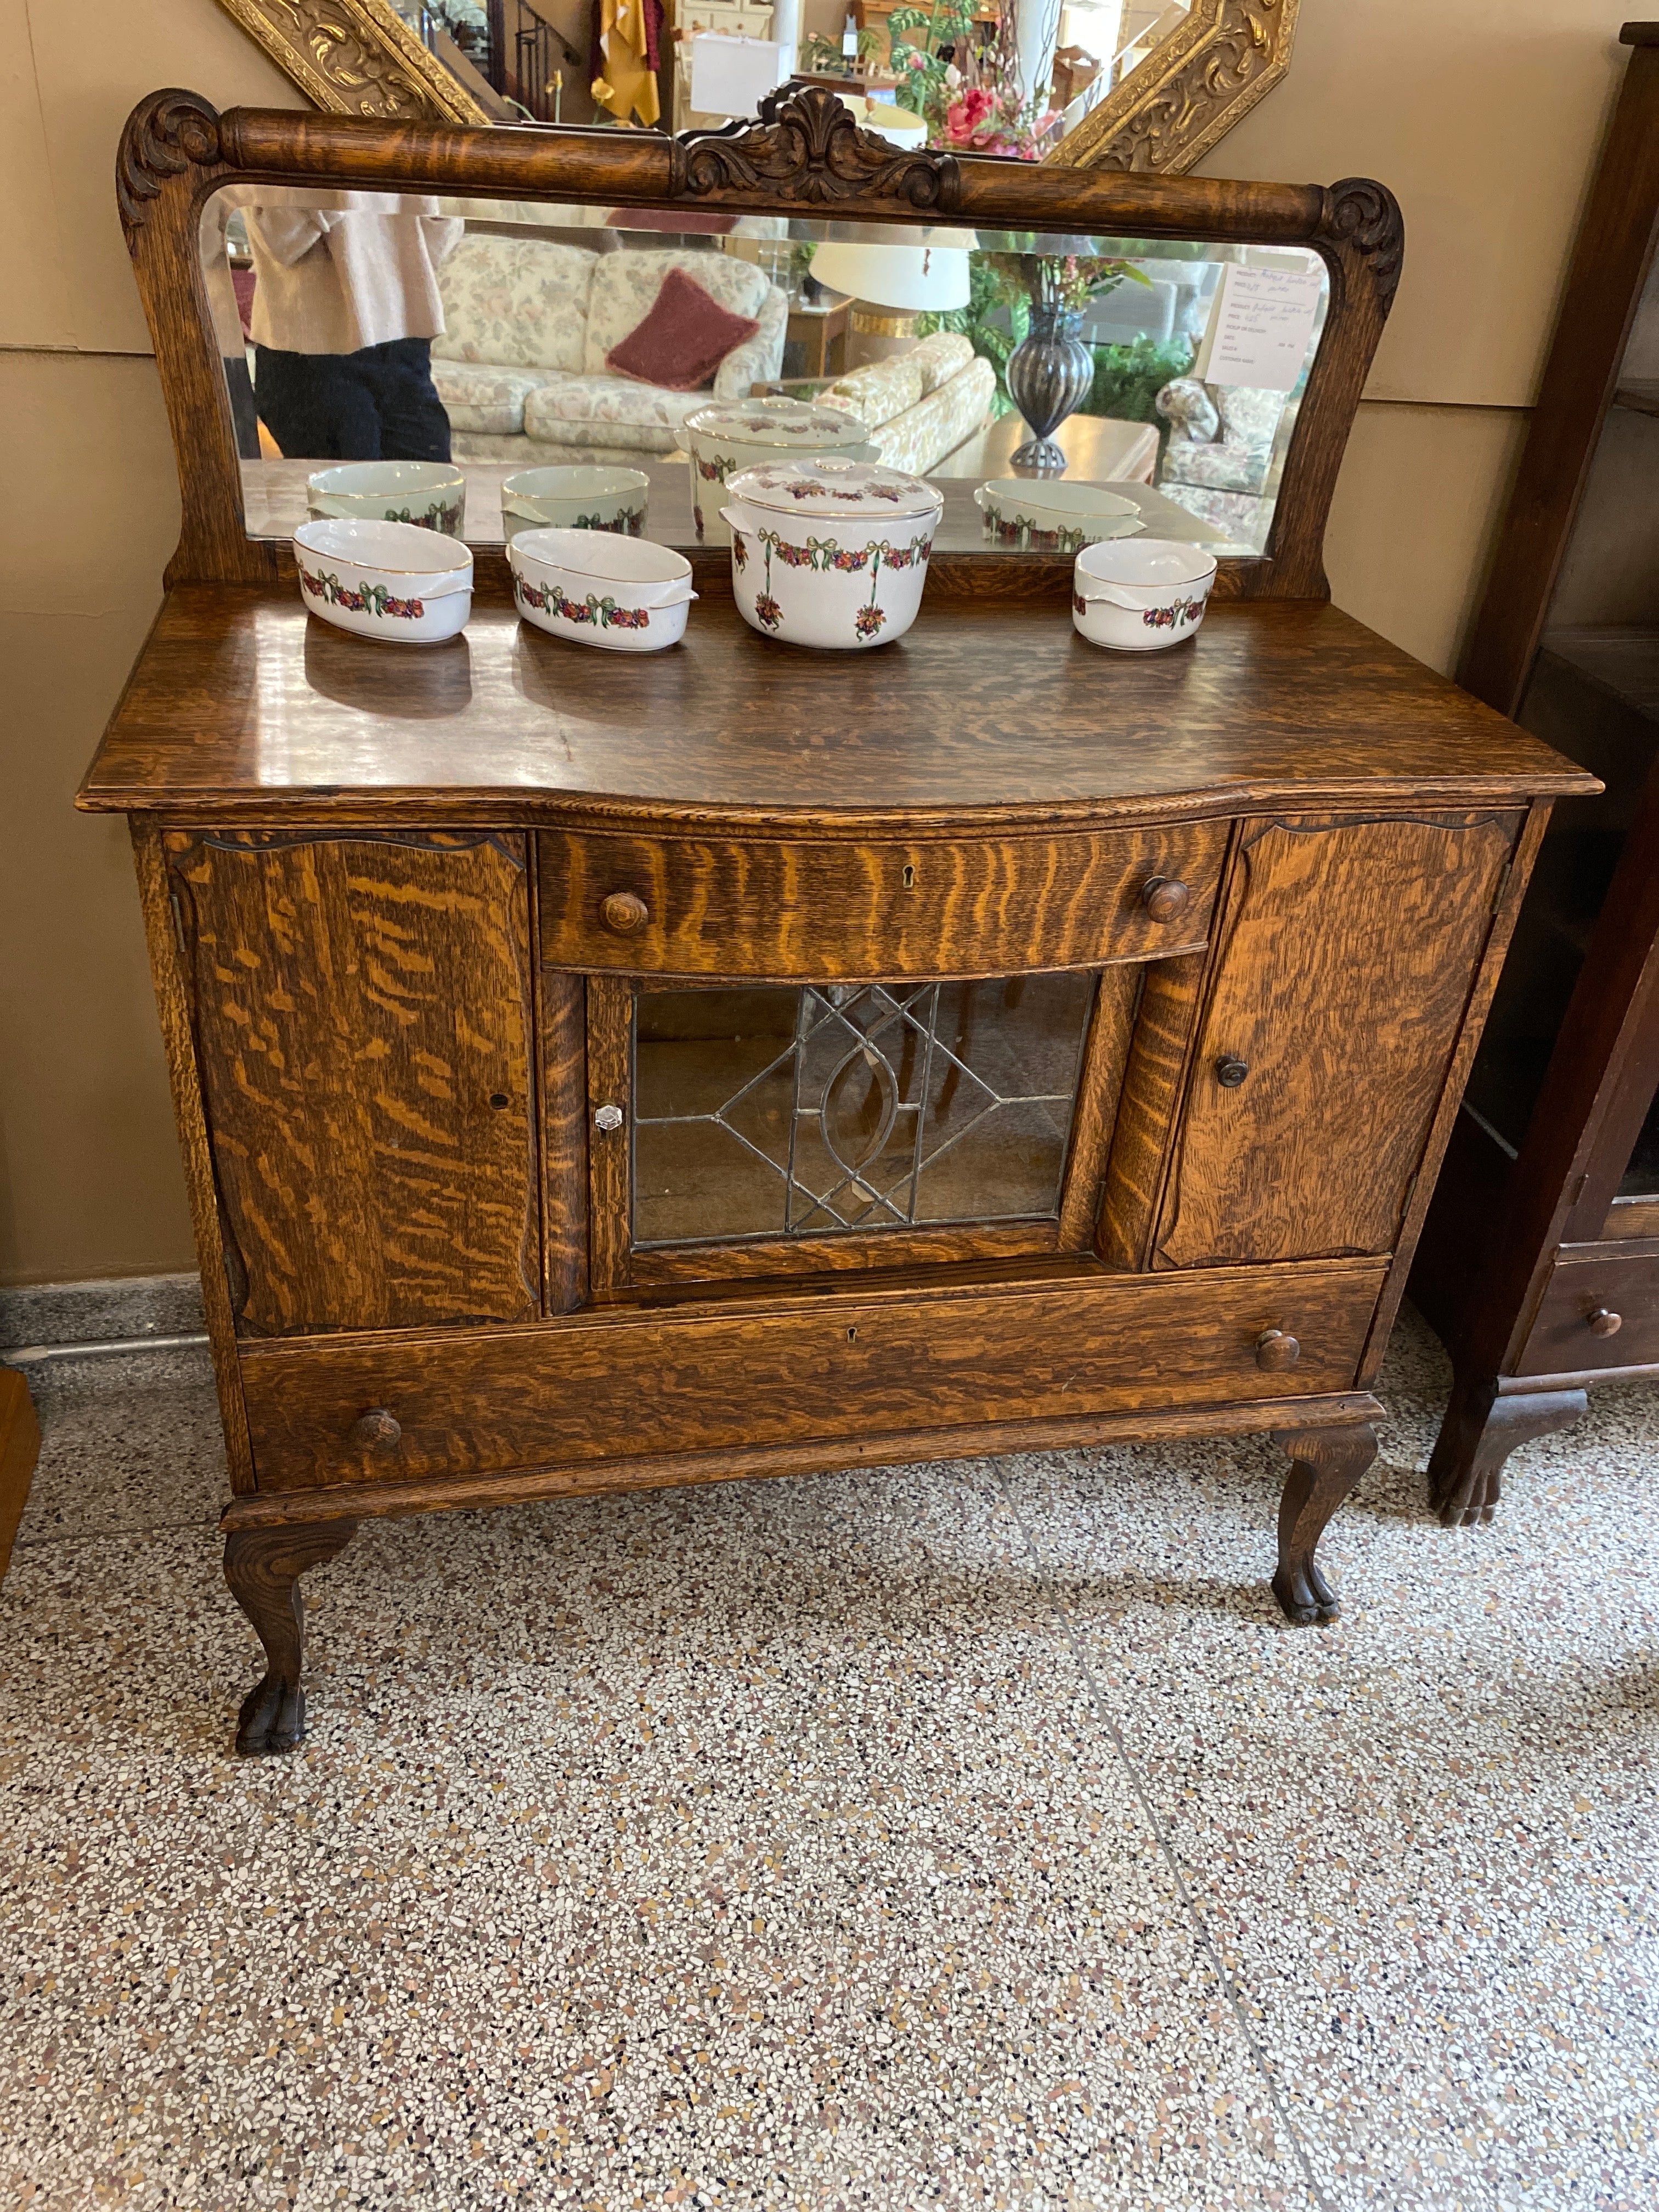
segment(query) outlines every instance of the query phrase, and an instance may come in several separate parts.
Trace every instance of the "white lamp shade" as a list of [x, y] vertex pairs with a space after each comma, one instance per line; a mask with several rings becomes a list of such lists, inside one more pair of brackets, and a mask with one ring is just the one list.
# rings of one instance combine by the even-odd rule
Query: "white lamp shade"
[[811, 263], [811, 274], [818, 283], [871, 304], [905, 313], [946, 311], [966, 306], [969, 300], [969, 234], [921, 234], [921, 243], [894, 244], [825, 242], [817, 246]]

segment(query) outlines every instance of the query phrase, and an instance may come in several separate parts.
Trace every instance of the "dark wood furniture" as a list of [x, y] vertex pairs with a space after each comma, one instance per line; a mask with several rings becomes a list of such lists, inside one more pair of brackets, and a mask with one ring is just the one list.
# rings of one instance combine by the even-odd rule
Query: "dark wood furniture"
[[29, 1496], [40, 1444], [39, 1425], [24, 1375], [15, 1369], [0, 1364], [0, 1582], [3, 1582], [9, 1565], [14, 1541]]
[[1468, 687], [1595, 769], [1606, 790], [1564, 804], [1552, 824], [1424, 1235], [1412, 1291], [1454, 1356], [1456, 1388], [1429, 1470], [1432, 1499], [1449, 1526], [1491, 1520], [1509, 1451], [1581, 1414], [1592, 1382], [1659, 1375], [1659, 422], [1653, 420], [1653, 374], [1659, 367], [1659, 24], [1628, 24], [1621, 35], [1634, 50], [1588, 209], [1494, 569], [1459, 672]]
[[[1173, 181], [896, 152], [811, 91], [746, 130], [691, 138], [388, 126], [205, 107], [166, 94], [133, 117], [121, 156], [123, 203], [181, 454], [185, 521], [167, 601], [79, 801], [130, 817], [193, 1206], [231, 1471], [225, 1568], [269, 1656], [240, 1723], [244, 1751], [285, 1748], [302, 1732], [301, 1575], [370, 1516], [1114, 1438], [1273, 1431], [1290, 1455], [1273, 1589], [1293, 1622], [1336, 1614], [1314, 1547], [1374, 1453], [1370, 1386], [1550, 802], [1591, 779], [1328, 605], [1319, 544], [1341, 448], [1400, 264], [1399, 216], [1384, 191]], [[625, 661], [520, 625], [496, 550], [479, 548], [474, 618], [449, 647], [399, 653], [345, 636], [304, 614], [283, 545], [250, 538], [204, 305], [187, 287], [204, 196], [223, 180], [313, 181], [776, 210], [836, 204], [864, 219], [1312, 243], [1332, 272], [1332, 301], [1266, 556], [1224, 562], [1210, 616], [1192, 644], [1154, 656], [1104, 656], [1072, 631], [1067, 560], [942, 552], [915, 629], [876, 653], [822, 656], [774, 646], [739, 620], [723, 556], [698, 556], [700, 601], [683, 646]]]

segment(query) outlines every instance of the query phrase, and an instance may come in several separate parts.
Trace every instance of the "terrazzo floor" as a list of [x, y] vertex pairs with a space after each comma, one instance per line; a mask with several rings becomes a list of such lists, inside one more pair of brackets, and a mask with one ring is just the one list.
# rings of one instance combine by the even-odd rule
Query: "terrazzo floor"
[[1385, 1370], [1383, 1455], [1324, 1540], [1346, 1617], [1328, 1632], [1285, 1628], [1266, 1588], [1280, 1465], [1265, 1442], [1119, 1449], [829, 1476], [376, 1525], [311, 1578], [313, 1735], [292, 1760], [237, 1763], [228, 1744], [257, 1645], [221, 1584], [213, 1528], [222, 1471], [205, 1361], [165, 1353], [33, 1370], [46, 1449], [0, 1611], [0, 1883], [4, 1883], [0, 2203], [35, 2208], [639, 2207], [1468, 2208], [1651, 2212], [1659, 2203], [1659, 1393], [1603, 1394], [1586, 1424], [1518, 1454], [1498, 1523], [1451, 1534], [1426, 1515], [1421, 1477], [1446, 1381], [1437, 1346], [1408, 1313]]

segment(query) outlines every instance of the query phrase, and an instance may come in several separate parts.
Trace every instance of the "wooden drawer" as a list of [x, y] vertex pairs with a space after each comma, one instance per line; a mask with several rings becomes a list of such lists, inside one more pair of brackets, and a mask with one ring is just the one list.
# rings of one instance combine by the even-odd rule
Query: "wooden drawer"
[[[1369, 1262], [1190, 1275], [1111, 1276], [770, 1301], [744, 1309], [587, 1312], [528, 1329], [246, 1351], [241, 1370], [258, 1482], [265, 1490], [457, 1475], [523, 1467], [844, 1439], [853, 1457], [860, 1439], [906, 1431], [1339, 1392], [1350, 1389], [1385, 1269]], [[1293, 1367], [1262, 1367], [1256, 1346], [1269, 1328], [1291, 1334], [1302, 1347]], [[401, 1433], [378, 1447], [353, 1435], [363, 1415], [379, 1407], [390, 1413]]]
[[[1141, 960], [1196, 949], [1205, 944], [1230, 825], [1212, 821], [1104, 832], [971, 840], [873, 842], [679, 837], [549, 830], [538, 839], [543, 959], [556, 968], [675, 975], [802, 980], [977, 976]], [[1155, 878], [1186, 884], [1188, 899], [1162, 920], [1145, 902]]]
[[[1585, 1373], [1659, 1364], [1659, 1249], [1639, 1254], [1583, 1257], [1563, 1256], [1557, 1261], [1516, 1371], [1528, 1376]], [[1620, 1328], [1612, 1334], [1599, 1334], [1590, 1322], [1598, 1314], [1620, 1316]]]

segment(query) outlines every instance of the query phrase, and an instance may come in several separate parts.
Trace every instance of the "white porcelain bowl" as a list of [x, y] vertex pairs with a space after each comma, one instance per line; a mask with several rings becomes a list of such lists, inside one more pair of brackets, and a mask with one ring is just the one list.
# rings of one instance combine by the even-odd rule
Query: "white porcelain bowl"
[[845, 410], [819, 403], [779, 397], [715, 403], [695, 410], [685, 420], [681, 436], [689, 453], [694, 519], [698, 535], [711, 545], [729, 544], [729, 532], [723, 518], [724, 489], [738, 472], [765, 463], [829, 455], [868, 463], [879, 458], [865, 423]]
[[1073, 620], [1078, 633], [1097, 645], [1123, 651], [1154, 651], [1187, 641], [1200, 629], [1217, 571], [1216, 557], [1200, 548], [1180, 542], [1143, 538], [1091, 544], [1078, 555], [1073, 571]]
[[1054, 478], [1009, 479], [991, 480], [975, 488], [974, 498], [981, 513], [986, 537], [996, 544], [1024, 550], [1075, 554], [1088, 544], [1136, 534], [1144, 528], [1135, 499], [1110, 485]]
[[424, 527], [396, 522], [326, 518], [309, 520], [295, 529], [292, 540], [303, 602], [309, 611], [344, 629], [386, 642], [433, 644], [453, 637], [463, 628], [471, 612], [474, 561], [470, 549]]
[[398, 522], [423, 527], [458, 539], [464, 535], [465, 479], [453, 464], [413, 461], [345, 463], [317, 471], [307, 479], [307, 504], [310, 516]]
[[522, 532], [507, 546], [517, 607], [523, 619], [557, 637], [623, 652], [652, 652], [678, 643], [685, 630], [690, 603], [698, 596], [690, 587], [691, 565], [682, 556], [653, 542], [589, 529], [550, 527]]
[[733, 596], [749, 626], [786, 642], [834, 650], [862, 650], [901, 638], [912, 625], [919, 609], [944, 498], [936, 487], [896, 471], [832, 457], [761, 466], [736, 475], [727, 486], [725, 515], [731, 532]]
[[596, 530], [637, 537], [644, 533], [650, 480], [644, 472], [625, 468], [593, 465], [556, 465], [521, 471], [505, 478], [501, 491], [501, 512], [507, 541], [533, 528], [560, 527]]

